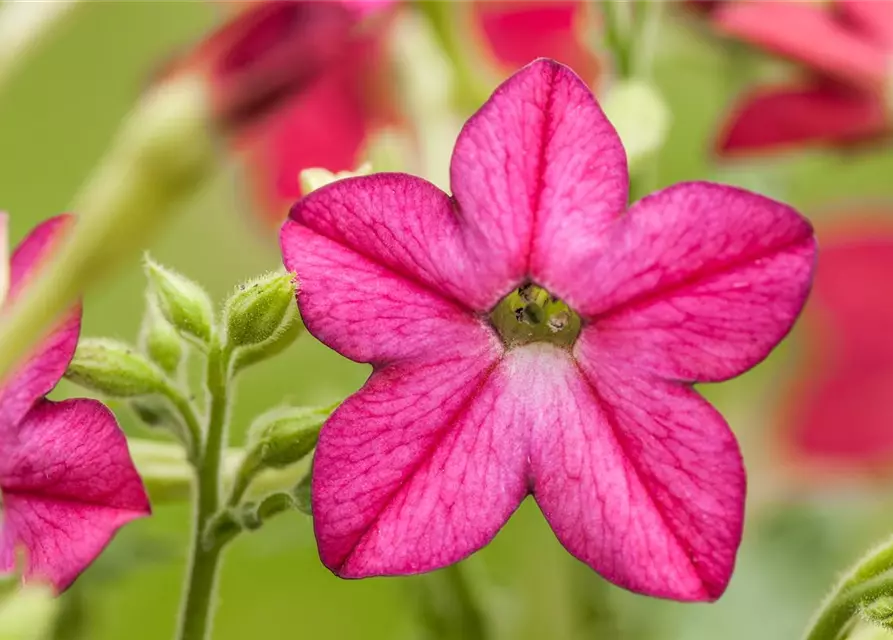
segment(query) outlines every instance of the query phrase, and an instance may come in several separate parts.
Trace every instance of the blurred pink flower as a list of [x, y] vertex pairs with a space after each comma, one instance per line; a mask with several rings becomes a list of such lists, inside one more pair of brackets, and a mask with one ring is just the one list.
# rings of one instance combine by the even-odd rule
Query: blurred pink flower
[[811, 299], [804, 314], [804, 327], [809, 329], [809, 359], [798, 372], [796, 387], [786, 407], [783, 433], [785, 458], [801, 471], [821, 470], [824, 476], [834, 469], [847, 472], [890, 472], [893, 467], [893, 403], [890, 398], [893, 387], [893, 298], [877, 288], [893, 275], [893, 223], [889, 212], [866, 213], [848, 212], [847, 221], [819, 232], [822, 250]]
[[[406, 3], [382, 0], [360, 0], [333, 2], [265, 0], [226, 4], [240, 9], [228, 23], [207, 39], [184, 62], [187, 67], [206, 64], [218, 89], [219, 110], [239, 133], [236, 144], [246, 160], [253, 198], [260, 204], [259, 211], [278, 226], [285, 217], [289, 206], [302, 195], [298, 177], [303, 168], [322, 167], [333, 171], [352, 170], [362, 162], [362, 154], [371, 136], [382, 127], [401, 124], [385, 48], [392, 16]], [[513, 69], [540, 56], [550, 56], [572, 65], [589, 79], [596, 77], [596, 57], [582, 46], [573, 31], [584, 3], [565, 2], [475, 2], [471, 15], [498, 63]]]
[[[314, 461], [312, 494], [315, 530], [322, 562], [342, 578], [423, 572], [455, 563], [488, 543], [526, 495], [532, 494], [564, 547], [614, 583], [638, 592], [682, 600], [714, 600], [725, 590], [741, 537], [745, 478], [738, 446], [724, 419], [692, 389], [692, 382], [733, 378], [762, 360], [791, 327], [807, 296], [815, 249], [810, 224], [789, 207], [743, 190], [707, 183], [684, 183], [651, 195], [627, 209], [628, 173], [620, 140], [585, 84], [565, 66], [541, 59], [507, 80], [466, 124], [457, 141], [451, 164], [452, 198], [422, 179], [400, 173], [346, 179], [315, 191], [295, 205], [280, 234], [284, 263], [300, 280], [298, 301], [309, 332], [349, 359], [373, 364], [374, 372], [361, 391], [346, 400], [323, 428]], [[557, 295], [583, 319], [580, 336], [565, 347], [541, 340], [520, 345], [503, 342], [487, 316], [502, 298], [530, 281]]]
[[801, 63], [809, 74], [802, 82], [757, 88], [735, 106], [717, 145], [721, 153], [745, 153], [808, 144], [840, 145], [885, 137], [893, 130], [888, 92], [891, 81], [891, 60], [893, 56], [893, 0], [839, 0], [828, 2], [757, 1], [721, 2], [709, 15], [719, 31], [736, 37]]
[[[150, 514], [150, 506], [141, 481], [130, 458], [126, 441], [112, 413], [98, 401], [80, 398], [54, 402], [44, 399], [62, 377], [76, 349], [80, 325], [80, 309], [73, 310], [30, 358], [0, 387], [0, 503], [3, 512], [0, 527], [0, 571], [10, 571], [14, 567], [17, 549], [24, 548], [28, 562], [26, 577], [49, 580], [57, 590], [64, 590], [96, 558], [119, 528], [131, 520]], [[14, 300], [27, 283], [30, 273], [48, 253], [68, 223], [67, 217], [57, 217], [40, 224], [17, 248], [11, 256], [9, 300]]]

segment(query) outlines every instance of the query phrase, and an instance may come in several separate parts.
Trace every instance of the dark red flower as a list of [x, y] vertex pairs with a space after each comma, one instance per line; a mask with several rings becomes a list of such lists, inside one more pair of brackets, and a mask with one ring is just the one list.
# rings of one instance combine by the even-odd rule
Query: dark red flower
[[822, 250], [811, 297], [805, 312], [805, 323], [809, 330], [808, 359], [801, 368], [785, 414], [783, 433], [784, 453], [787, 459], [794, 458], [798, 470], [822, 470], [823, 474], [835, 468], [849, 472], [869, 472], [893, 469], [893, 301], [884, 286], [893, 272], [893, 214], [887, 212], [848, 215], [846, 225], [818, 230]]
[[893, 0], [837, 0], [831, 3], [776, 1], [720, 2], [710, 13], [712, 22], [720, 32], [736, 37], [801, 64], [808, 73], [802, 81], [780, 86], [760, 87], [749, 93], [736, 105], [720, 136], [718, 146], [720, 153], [729, 154], [808, 144], [840, 145], [883, 137], [893, 131], [888, 94], [893, 56]]

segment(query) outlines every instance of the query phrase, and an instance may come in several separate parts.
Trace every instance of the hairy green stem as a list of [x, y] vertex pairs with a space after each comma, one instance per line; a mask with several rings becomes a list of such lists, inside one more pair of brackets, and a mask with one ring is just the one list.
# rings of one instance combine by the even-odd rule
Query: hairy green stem
[[867, 604], [882, 596], [893, 593], [893, 571], [888, 571], [856, 585], [848, 588], [842, 585], [825, 604], [813, 621], [803, 640], [841, 640], [852, 619], [859, 611], [860, 606]]
[[165, 396], [175, 409], [181, 418], [185, 427], [185, 432], [183, 436], [187, 451], [187, 459], [191, 462], [197, 464], [201, 455], [202, 431], [199, 419], [192, 404], [174, 384], [167, 384], [163, 391]]
[[205, 532], [207, 525], [220, 506], [221, 481], [221, 460], [226, 437], [228, 417], [228, 392], [230, 353], [216, 343], [211, 346], [208, 355], [207, 370], [208, 414], [201, 460], [197, 469], [195, 493], [193, 537], [190, 562], [186, 587], [180, 618], [179, 640], [207, 640], [211, 629], [218, 569], [223, 546], [216, 543], [210, 546], [205, 545]]

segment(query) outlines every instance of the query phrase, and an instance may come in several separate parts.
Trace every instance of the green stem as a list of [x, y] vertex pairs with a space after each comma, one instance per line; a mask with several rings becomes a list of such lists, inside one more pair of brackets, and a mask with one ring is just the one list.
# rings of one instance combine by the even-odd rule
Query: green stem
[[893, 592], [893, 570], [874, 577], [853, 587], [837, 591], [815, 618], [803, 640], [839, 640], [854, 616], [858, 613], [860, 606], [869, 603], [878, 598]]
[[423, 588], [420, 593], [419, 610], [422, 624], [427, 632], [427, 637], [445, 640], [485, 640], [488, 636], [486, 624], [483, 614], [477, 605], [462, 566], [458, 564], [454, 564], [422, 578]]
[[187, 451], [187, 460], [198, 464], [202, 439], [202, 432], [198, 417], [192, 404], [174, 384], [167, 384], [163, 391], [165, 396], [180, 415], [186, 430], [183, 436]]
[[216, 544], [209, 547], [204, 544], [206, 526], [219, 508], [221, 488], [221, 459], [226, 436], [228, 417], [228, 389], [230, 353], [217, 344], [213, 344], [208, 354], [207, 373], [207, 388], [209, 399], [207, 426], [201, 461], [197, 471], [194, 512], [193, 537], [189, 572], [180, 620], [179, 640], [206, 640], [210, 634], [218, 569], [222, 545]]
[[631, 3], [627, 0], [602, 0], [599, 4], [603, 12], [605, 39], [608, 47], [613, 55], [616, 68], [617, 78], [627, 78], [631, 76], [633, 71], [633, 37], [631, 37], [631, 18], [630, 13]]
[[893, 593], [893, 538], [871, 551], [858, 562], [841, 581], [816, 614], [803, 640], [837, 640], [848, 623], [858, 610], [858, 605], [884, 595]]

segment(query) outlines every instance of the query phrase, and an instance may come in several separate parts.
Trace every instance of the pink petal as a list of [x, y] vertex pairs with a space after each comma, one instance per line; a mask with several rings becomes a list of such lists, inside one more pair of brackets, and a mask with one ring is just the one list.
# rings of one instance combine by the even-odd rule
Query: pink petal
[[[352, 69], [345, 67], [332, 70], [252, 130], [245, 146], [254, 189], [262, 204], [261, 211], [278, 225], [286, 217], [289, 206], [301, 196], [299, 177], [301, 170], [313, 167], [322, 167], [334, 172], [354, 169], [359, 163], [359, 155], [366, 138], [368, 125], [359, 81], [351, 76]], [[319, 126], [324, 121], [328, 126]]]
[[314, 461], [312, 494], [315, 531], [323, 564], [342, 577], [416, 573], [435, 569], [458, 561], [488, 543], [527, 493], [526, 423], [513, 413], [511, 398], [517, 390], [509, 364], [499, 364], [493, 352], [477, 350], [420, 364], [400, 364], [376, 371], [362, 390], [343, 404], [323, 428]]
[[592, 258], [567, 271], [577, 277], [549, 287], [588, 320], [592, 328], [583, 335], [577, 350], [596, 360], [607, 356], [627, 362], [662, 377], [680, 380], [720, 380], [738, 375], [762, 360], [789, 331], [804, 304], [810, 286], [815, 256], [815, 240], [809, 222], [787, 206], [744, 190], [707, 183], [683, 183], [653, 194], [636, 204], [610, 230], [593, 249]]
[[17, 545], [25, 547], [29, 561], [28, 575], [49, 579], [58, 590], [63, 590], [98, 556], [118, 529], [129, 521], [150, 514], [150, 506], [140, 478], [130, 458], [125, 438], [111, 412], [98, 401], [74, 398], [58, 403], [42, 401], [35, 405], [19, 426], [17, 445], [4, 440], [0, 468], [0, 488], [3, 494], [4, 516], [0, 546], [0, 570], [10, 570], [13, 565]]
[[582, 35], [576, 24], [584, 5], [580, 0], [547, 0], [538, 2], [510, 0], [478, 0], [471, 3], [472, 15], [479, 26], [494, 56], [507, 68], [516, 69], [539, 57], [551, 58], [569, 66], [584, 78], [591, 80], [597, 73], [598, 65], [594, 55], [582, 44]]
[[888, 52], [893, 53], [893, 0], [837, 0], [835, 6], [847, 20], [872, 38]]
[[[0, 432], [17, 424], [36, 401], [52, 390], [65, 372], [76, 348], [80, 327], [80, 308], [79, 306], [60, 322], [59, 326], [35, 351], [0, 387]], [[41, 223], [18, 245], [11, 258], [9, 299], [4, 307], [5, 313], [30, 280], [30, 275], [48, 255], [73, 219], [68, 216], [59, 216]]]
[[850, 471], [872, 471], [885, 468], [888, 473], [893, 463], [893, 405], [890, 401], [890, 390], [893, 386], [893, 361], [871, 366], [821, 368], [809, 370], [791, 396], [784, 429], [780, 432], [786, 448], [798, 466], [802, 464], [844, 468]]
[[[287, 269], [296, 271], [302, 284], [307, 277], [323, 277], [309, 260], [303, 240], [288, 240], [293, 236], [319, 235], [338, 245], [348, 261], [348, 253], [364, 257], [418, 289], [428, 290], [428, 296], [450, 298], [461, 305], [484, 311], [488, 310], [516, 283], [505, 280], [491, 268], [496, 264], [484, 254], [477, 256], [468, 254], [461, 222], [449, 197], [433, 185], [419, 178], [402, 174], [379, 174], [337, 182], [314, 192], [296, 204], [291, 213], [292, 222], [283, 226], [282, 239]], [[321, 249], [321, 258], [327, 260], [326, 250]], [[374, 314], [366, 312], [367, 316], [374, 322]], [[341, 277], [327, 273], [326, 278]]]
[[[378, 365], [422, 357], [444, 357], [454, 354], [477, 353], [484, 349], [496, 352], [501, 349], [501, 343], [487, 323], [415, 277], [422, 271], [417, 264], [401, 269], [398, 262], [420, 245], [407, 244], [405, 250], [389, 235], [383, 225], [379, 230], [382, 247], [389, 246], [396, 252], [392, 261], [388, 255], [376, 262], [333, 239], [318, 234], [297, 222], [289, 221], [284, 225], [281, 236], [284, 263], [289, 270], [298, 273], [298, 300], [305, 324], [314, 336], [343, 355], [359, 362], [370, 362]], [[379, 178], [374, 176], [342, 182], [348, 189], [323, 188], [319, 192], [324, 198], [314, 198], [314, 193], [296, 207], [301, 211], [314, 207], [314, 203], [330, 202], [325, 196], [349, 191], [350, 184], [374, 184]], [[363, 237], [364, 227], [356, 223], [353, 238], [342, 237], [342, 241], [376, 242], [371, 236], [373, 226], [366, 230], [371, 237]], [[340, 209], [333, 204], [332, 214], [355, 220], [349, 208]], [[320, 208], [317, 220], [322, 225], [324, 208]], [[426, 228], [420, 224], [415, 231], [425, 234]], [[423, 236], [414, 236], [407, 230], [406, 240]]]
[[457, 141], [451, 163], [451, 184], [470, 253], [485, 267], [488, 280], [517, 283], [530, 274], [539, 282], [572, 277], [566, 268], [625, 207], [628, 195], [628, 175], [624, 150], [617, 135], [586, 86], [571, 70], [553, 61], [539, 60], [520, 70], [498, 88], [488, 102], [466, 124]]
[[530, 380], [524, 393], [529, 410], [518, 410], [518, 416], [532, 420], [530, 460], [534, 495], [559, 540], [571, 553], [617, 585], [644, 594], [681, 600], [714, 600], [722, 594], [730, 578], [742, 532], [745, 480], [741, 457], [734, 437], [720, 415], [689, 387], [643, 377], [615, 362], [592, 362], [581, 358], [578, 366], [564, 351], [540, 345], [524, 349], [527, 360], [517, 369]]
[[831, 74], [840, 79], [854, 82], [867, 86], [875, 86], [883, 82], [888, 68], [887, 54], [883, 48], [850, 29], [836, 19], [830, 10], [807, 2], [761, 1], [725, 2], [712, 13], [713, 17], [720, 30], [804, 63], [820, 71]]
[[862, 91], [832, 83], [825, 82], [805, 87], [775, 87], [761, 88], [746, 96], [733, 109], [718, 142], [720, 154], [739, 154], [757, 151], [769, 151], [780, 148], [808, 144], [845, 144], [880, 138], [891, 131], [882, 98], [872, 91]]

